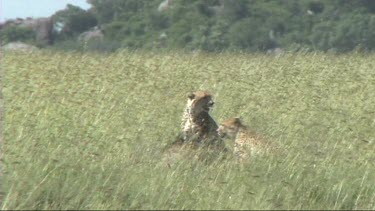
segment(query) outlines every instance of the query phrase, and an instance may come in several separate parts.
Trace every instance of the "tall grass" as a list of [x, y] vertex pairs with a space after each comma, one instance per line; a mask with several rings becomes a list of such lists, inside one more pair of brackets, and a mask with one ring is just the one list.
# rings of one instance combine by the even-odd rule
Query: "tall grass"
[[[7, 53], [2, 60], [4, 70], [3, 91], [5, 102], [4, 139], [4, 190], [3, 209], [375, 209], [375, 114], [375, 56], [358, 54], [339, 55], [319, 54], [288, 54], [278, 57], [254, 54], [211, 54], [122, 52], [106, 55], [42, 51], [34, 54]], [[208, 162], [183, 157], [171, 166], [164, 161], [162, 151], [167, 144], [172, 142], [179, 131], [180, 120], [186, 99], [186, 93], [198, 89], [210, 90], [214, 95], [216, 103], [212, 115], [218, 122], [229, 117], [239, 116], [251, 127], [271, 140], [279, 143], [288, 152], [282, 156], [258, 157], [248, 164], [241, 164], [230, 158]], [[232, 143], [227, 142], [229, 149]]]

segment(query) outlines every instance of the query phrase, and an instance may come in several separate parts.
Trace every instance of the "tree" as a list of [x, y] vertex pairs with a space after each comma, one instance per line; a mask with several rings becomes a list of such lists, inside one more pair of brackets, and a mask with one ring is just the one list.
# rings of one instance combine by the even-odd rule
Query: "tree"
[[0, 38], [2, 42], [2, 45], [7, 43], [16, 41], [20, 41], [28, 43], [33, 43], [37, 40], [34, 39], [36, 38], [35, 33], [32, 29], [18, 26], [10, 26], [5, 28], [0, 31]]
[[105, 39], [117, 42], [122, 46], [136, 48], [152, 48], [156, 46], [171, 48], [201, 49], [211, 51], [230, 49], [239, 49], [251, 51], [265, 51], [276, 47], [296, 49], [303, 48], [326, 51], [332, 49], [339, 51], [349, 51], [360, 45], [367, 49], [375, 49], [374, 22], [375, 0], [334, 0], [328, 1], [316, 0], [171, 0], [87, 0], [93, 6], [88, 12], [70, 5], [65, 11], [58, 13], [65, 24], [64, 33], [73, 39], [80, 30], [88, 29], [81, 26], [89, 26], [93, 16], [104, 33]]
[[68, 4], [66, 9], [56, 12], [53, 16], [55, 21], [61, 25], [62, 25], [62, 29], [60, 33], [60, 37], [69, 37], [80, 34], [81, 33], [97, 25], [97, 20], [91, 11], [86, 11], [84, 10], [79, 7], [69, 4]]

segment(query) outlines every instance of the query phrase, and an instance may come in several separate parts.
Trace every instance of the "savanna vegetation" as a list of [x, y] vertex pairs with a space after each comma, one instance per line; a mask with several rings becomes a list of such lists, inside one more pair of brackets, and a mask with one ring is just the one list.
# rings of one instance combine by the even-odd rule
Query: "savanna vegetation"
[[167, 9], [160, 11], [158, 7], [162, 1], [117, 0], [113, 1], [89, 0], [93, 11], [107, 38], [120, 42], [123, 47], [130, 48], [149, 48], [158, 47], [176, 49], [182, 48], [189, 49], [199, 49], [209, 51], [220, 51], [225, 50], [264, 51], [276, 48], [281, 48], [292, 51], [309, 50], [345, 52], [358, 48], [365, 50], [375, 50], [375, 3], [371, 0], [345, 1], [339, 0], [326, 1], [320, 0], [215, 0], [196, 0], [164, 1], [170, 3]]
[[[375, 55], [355, 53], [342, 55], [312, 53], [286, 54], [276, 57], [259, 54], [230, 53], [210, 54], [201, 52], [193, 53], [158, 53], [138, 51], [123, 51], [112, 54], [74, 53], [39, 51], [31, 54], [11, 52], [6, 53], [2, 59], [2, 66], [5, 70], [3, 82], [3, 91], [5, 106], [3, 157], [3, 198], [2, 209], [375, 209], [375, 137], [374, 133], [375, 91]], [[187, 92], [198, 89], [210, 90], [214, 95], [216, 103], [212, 115], [218, 121], [237, 116], [255, 130], [277, 143], [288, 152], [283, 156], [275, 155], [254, 158], [249, 164], [240, 164], [231, 156], [217, 160], [214, 153], [202, 153], [199, 160], [186, 156], [171, 165], [163, 159], [163, 148], [174, 140], [179, 131], [180, 119], [185, 105]], [[226, 142], [230, 150], [232, 143]]]
[[[328, 1], [320, 0], [174, 0], [113, 0], [109, 1], [97, 0], [87, 0], [93, 6], [87, 11], [73, 5], [69, 5], [63, 10], [56, 12], [52, 17], [55, 23], [54, 44], [51, 48], [58, 49], [88, 51], [94, 50], [105, 51], [114, 51], [121, 48], [134, 49], [151, 49], [155, 48], [166, 49], [177, 49], [213, 51], [233, 51], [240, 50], [253, 52], [266, 51], [278, 48], [293, 52], [300, 51], [321, 51], [346, 52], [358, 49], [365, 51], [373, 51], [375, 47], [375, 0], [332, 0]], [[30, 42], [31, 33], [26, 36], [24, 30], [17, 28], [0, 31], [0, 36], [3, 41], [16, 39]], [[79, 34], [95, 26], [99, 27], [104, 35], [104, 39], [83, 42], [78, 40]]]

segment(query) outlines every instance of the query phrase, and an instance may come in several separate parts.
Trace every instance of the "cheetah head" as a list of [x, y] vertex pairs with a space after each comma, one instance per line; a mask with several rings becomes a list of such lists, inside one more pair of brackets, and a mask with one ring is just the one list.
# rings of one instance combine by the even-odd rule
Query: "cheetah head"
[[235, 117], [237, 118], [231, 118], [224, 121], [220, 124], [217, 130], [218, 135], [222, 138], [226, 137], [234, 140], [240, 128], [244, 126], [243, 125], [240, 119], [241, 118]]
[[188, 96], [188, 103], [189, 113], [194, 116], [199, 114], [203, 112], [209, 112], [210, 108], [214, 105], [214, 101], [212, 99], [212, 95], [206, 91], [195, 91], [197, 92], [189, 93]]

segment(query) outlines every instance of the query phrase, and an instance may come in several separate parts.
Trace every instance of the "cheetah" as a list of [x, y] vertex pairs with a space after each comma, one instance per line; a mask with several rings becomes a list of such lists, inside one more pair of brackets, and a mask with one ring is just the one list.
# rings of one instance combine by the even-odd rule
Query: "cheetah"
[[217, 132], [218, 126], [214, 119], [210, 116], [209, 112], [214, 104], [214, 102], [210, 93], [206, 91], [195, 91], [187, 95], [187, 104], [184, 110], [182, 118], [181, 127], [182, 132], [180, 133], [175, 141], [167, 145], [162, 151], [167, 155], [166, 157], [167, 163], [172, 163], [180, 157], [185, 157], [185, 155], [190, 153], [195, 154], [201, 150], [188, 150], [191, 149], [205, 148], [210, 150], [202, 152], [208, 152], [205, 154], [209, 156], [209, 152], [220, 155], [222, 151], [225, 155], [228, 151], [224, 141], [218, 136]]
[[267, 153], [271, 152], [277, 149], [277, 146], [255, 132], [251, 130], [245, 125], [241, 122], [240, 118], [231, 118], [221, 123], [217, 131], [219, 137], [224, 138], [228, 138], [234, 140], [234, 155], [240, 160], [248, 159], [251, 156]]
[[184, 111], [182, 119], [181, 127], [182, 131], [182, 138], [184, 142], [189, 141], [206, 142], [212, 139], [217, 139], [218, 135], [216, 131], [218, 128], [218, 126], [214, 119], [210, 116], [209, 112], [214, 104], [214, 102], [210, 93], [206, 91], [198, 91], [187, 94], [187, 104]]

